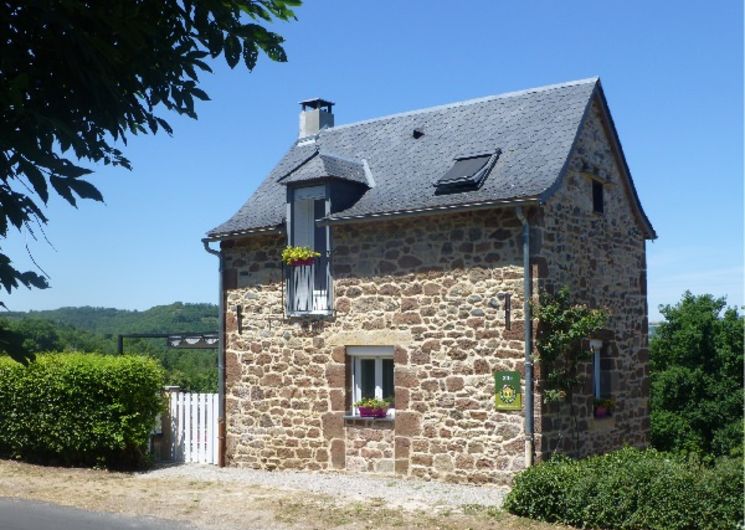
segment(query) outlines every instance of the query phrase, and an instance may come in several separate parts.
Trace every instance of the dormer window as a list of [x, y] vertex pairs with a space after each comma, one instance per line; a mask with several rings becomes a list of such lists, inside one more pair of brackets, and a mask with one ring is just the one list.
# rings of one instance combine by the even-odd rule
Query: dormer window
[[330, 204], [327, 184], [289, 189], [288, 194], [289, 223], [288, 244], [292, 246], [309, 248], [320, 254], [310, 262], [286, 266], [286, 312], [291, 315], [308, 314], [325, 314], [331, 311], [331, 288], [329, 238], [329, 227], [319, 225], [318, 220], [329, 214]]
[[288, 245], [309, 248], [321, 255], [310, 262], [287, 266], [287, 281], [286, 298], [287, 313], [291, 315], [316, 314], [326, 314], [332, 312], [332, 294], [330, 228], [318, 222], [334, 213], [350, 207], [369, 189], [374, 186], [372, 174], [365, 160], [353, 160], [339, 155], [317, 150], [277, 180], [287, 187], [287, 211]]

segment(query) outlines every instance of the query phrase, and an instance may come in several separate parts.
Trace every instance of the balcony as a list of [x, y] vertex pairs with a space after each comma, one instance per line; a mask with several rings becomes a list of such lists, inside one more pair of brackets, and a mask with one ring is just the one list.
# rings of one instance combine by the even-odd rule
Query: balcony
[[314, 259], [312, 263], [300, 265], [284, 265], [284, 288], [285, 312], [287, 316], [300, 316], [327, 315], [331, 314], [333, 309], [331, 267], [330, 255], [326, 254]]

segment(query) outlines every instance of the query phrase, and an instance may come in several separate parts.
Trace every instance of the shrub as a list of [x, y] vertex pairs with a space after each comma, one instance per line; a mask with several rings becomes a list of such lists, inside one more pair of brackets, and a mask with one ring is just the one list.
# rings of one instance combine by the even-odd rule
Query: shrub
[[26, 366], [6, 358], [0, 358], [0, 455], [43, 463], [70, 465], [100, 465], [117, 468], [140, 466], [145, 460], [148, 438], [157, 414], [162, 410], [163, 371], [155, 360], [137, 356], [109, 356], [77, 354], [45, 354]]
[[551, 522], [559, 522], [585, 528], [670, 530], [683, 529], [736, 529], [743, 519], [742, 491], [743, 487], [742, 461], [737, 459], [721, 459], [713, 466], [705, 466], [699, 462], [651, 450], [643, 451], [628, 448], [608, 454], [579, 460], [558, 457], [524, 471], [516, 477], [512, 490], [507, 497], [504, 507], [513, 514]]

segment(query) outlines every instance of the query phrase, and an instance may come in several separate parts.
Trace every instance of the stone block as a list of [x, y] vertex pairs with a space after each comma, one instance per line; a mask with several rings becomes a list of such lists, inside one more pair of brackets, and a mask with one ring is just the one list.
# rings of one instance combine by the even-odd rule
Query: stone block
[[345, 452], [345, 441], [340, 439], [336, 439], [331, 442], [330, 450], [331, 456], [331, 461], [333, 468], [338, 469], [344, 469], [346, 457]]
[[406, 349], [399, 346], [394, 347], [394, 363], [397, 365], [404, 365], [408, 364], [408, 355]]
[[419, 413], [406, 411], [400, 412], [397, 411], [395, 419], [395, 431], [397, 436], [416, 436], [420, 434], [422, 429], [421, 420], [421, 416]]
[[398, 366], [394, 366], [394, 384], [396, 387], [400, 386], [410, 388], [414, 387], [418, 385], [418, 379], [416, 370]]
[[282, 378], [281, 374], [273, 373], [268, 373], [260, 380], [260, 384], [265, 387], [279, 387], [282, 383]]
[[447, 390], [451, 392], [457, 391], [463, 389], [464, 385], [464, 380], [462, 377], [453, 376], [447, 377], [445, 381]]
[[376, 473], [387, 474], [394, 474], [394, 459], [381, 459], [373, 463], [373, 469]]
[[325, 370], [327, 383], [330, 388], [345, 388], [346, 382], [346, 368], [344, 364], [337, 363], [335, 364], [328, 364]]
[[431, 356], [429, 352], [424, 350], [414, 350], [411, 355], [411, 363], [420, 365], [427, 364], [431, 362]]
[[395, 473], [402, 475], [407, 475], [409, 470], [409, 459], [395, 459]]
[[446, 472], [453, 471], [454, 467], [451, 455], [445, 454], [436, 454], [433, 459], [433, 468], [439, 472]]
[[433, 458], [430, 454], [414, 454], [410, 460], [412, 465], [427, 466], [427, 467], [432, 466]]
[[345, 411], [346, 407], [346, 397], [344, 389], [330, 389], [329, 394], [331, 411]]
[[344, 424], [343, 413], [335, 412], [330, 412], [322, 415], [322, 427], [324, 438], [328, 439], [339, 438], [344, 438]]
[[422, 320], [419, 314], [412, 312], [408, 312], [406, 313], [398, 313], [394, 315], [393, 320], [393, 324], [399, 326], [409, 326], [421, 324]]
[[410, 404], [410, 393], [408, 388], [402, 387], [395, 387], [395, 408], [399, 411], [403, 411], [409, 408]]
[[397, 436], [395, 439], [395, 455], [397, 459], [408, 459], [410, 454], [411, 444], [411, 440], [405, 437]]

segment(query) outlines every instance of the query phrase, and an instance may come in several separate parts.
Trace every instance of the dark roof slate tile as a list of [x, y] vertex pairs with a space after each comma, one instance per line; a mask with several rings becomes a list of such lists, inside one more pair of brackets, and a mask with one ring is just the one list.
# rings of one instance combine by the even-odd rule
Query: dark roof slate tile
[[[323, 172], [343, 173], [349, 178], [368, 184], [362, 164], [365, 160], [376, 183], [353, 206], [330, 217], [336, 219], [426, 208], [446, 207], [488, 201], [515, 200], [538, 197], [549, 190], [559, 178], [598, 80], [594, 78], [473, 100], [324, 129], [314, 136], [297, 141], [248, 200], [233, 217], [207, 233], [212, 238], [276, 227], [284, 222], [286, 194], [285, 183], [319, 178]], [[455, 158], [494, 152], [501, 149], [499, 159], [481, 187], [471, 191], [437, 195], [432, 184], [451, 167]], [[415, 139], [414, 128], [425, 133]]]

